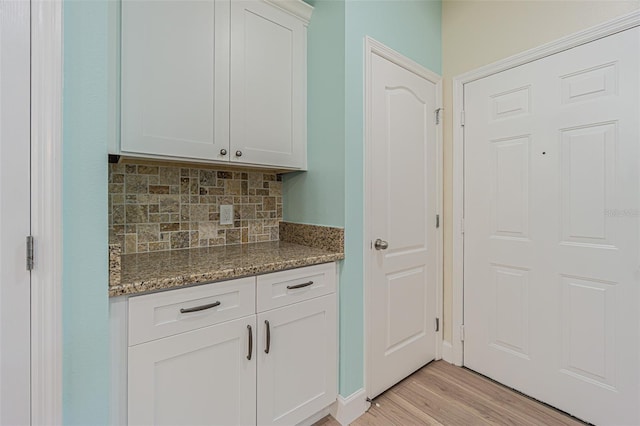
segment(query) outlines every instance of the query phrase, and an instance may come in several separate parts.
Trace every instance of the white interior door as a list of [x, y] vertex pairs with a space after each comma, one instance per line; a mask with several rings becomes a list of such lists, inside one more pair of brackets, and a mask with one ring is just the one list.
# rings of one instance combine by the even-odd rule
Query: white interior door
[[631, 29], [465, 85], [465, 162], [464, 365], [583, 419], [598, 424], [640, 424], [639, 301], [639, 175], [640, 29]]
[[366, 209], [371, 221], [370, 280], [366, 285], [371, 293], [368, 306], [370, 349], [368, 371], [368, 396], [373, 397], [379, 394], [435, 358], [436, 335], [435, 330], [437, 260], [436, 227], [437, 192], [435, 111], [436, 107], [436, 84], [372, 52], [370, 81], [371, 99], [368, 174], [370, 181], [370, 206]]
[[30, 423], [30, 274], [25, 265], [25, 238], [30, 232], [30, 2], [26, 0], [0, 0], [0, 425], [25, 425]]

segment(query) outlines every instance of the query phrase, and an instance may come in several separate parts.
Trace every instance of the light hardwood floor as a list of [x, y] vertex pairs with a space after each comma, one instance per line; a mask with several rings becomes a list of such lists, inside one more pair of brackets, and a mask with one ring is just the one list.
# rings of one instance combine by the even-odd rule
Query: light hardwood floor
[[[359, 426], [462, 425], [466, 426], [475, 425], [584, 425], [580, 421], [490, 380], [469, 370], [454, 366], [443, 361], [437, 361], [428, 365], [376, 398], [369, 411], [355, 421], [352, 425]], [[338, 422], [330, 416], [318, 421], [314, 426], [339, 426]]]

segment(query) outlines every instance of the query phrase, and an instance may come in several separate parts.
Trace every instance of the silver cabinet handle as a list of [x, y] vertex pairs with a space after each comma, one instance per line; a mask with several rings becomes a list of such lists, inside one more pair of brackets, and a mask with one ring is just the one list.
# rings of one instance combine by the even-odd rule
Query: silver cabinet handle
[[378, 239], [375, 240], [374, 246], [376, 250], [386, 250], [388, 247], [388, 242], [378, 238]]
[[247, 360], [251, 360], [252, 356], [253, 342], [252, 329], [251, 325], [247, 325], [248, 333], [248, 349]]
[[242, 156], [242, 152], [239, 150], [237, 150], [235, 154], [237, 157], [241, 157]]
[[220, 151], [220, 155], [224, 155], [223, 156], [227, 155], [227, 150], [225, 149], [221, 149]]
[[222, 304], [220, 301], [216, 301], [216, 302], [209, 304], [198, 306], [191, 308], [182, 308], [180, 309], [180, 313], [189, 313], [196, 312], [213, 308], [218, 306]]
[[270, 324], [268, 320], [265, 320], [266, 330], [266, 346], [264, 351], [267, 355], [269, 353], [270, 349], [271, 340], [270, 331]]
[[312, 281], [308, 281], [308, 282], [300, 284], [294, 285], [290, 285], [285, 288], [289, 289], [297, 289], [307, 287], [312, 285], [315, 283]]

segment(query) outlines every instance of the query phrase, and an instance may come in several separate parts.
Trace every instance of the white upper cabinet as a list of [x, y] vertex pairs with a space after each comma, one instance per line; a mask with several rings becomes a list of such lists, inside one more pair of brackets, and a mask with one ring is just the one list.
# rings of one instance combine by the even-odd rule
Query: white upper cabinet
[[306, 168], [306, 28], [313, 8], [300, 0], [122, 0], [121, 43], [121, 129], [119, 153], [127, 155], [219, 161], [297, 169]]
[[[251, 0], [247, 1], [232, 1], [231, 9], [231, 160], [266, 165], [276, 164], [294, 168], [306, 168], [306, 22], [288, 12], [265, 1]], [[278, 2], [279, 6], [294, 2]]]
[[122, 0], [121, 85], [121, 152], [126, 153], [183, 157], [199, 159], [224, 159], [219, 150], [228, 148], [229, 126], [229, 1], [210, 0]]

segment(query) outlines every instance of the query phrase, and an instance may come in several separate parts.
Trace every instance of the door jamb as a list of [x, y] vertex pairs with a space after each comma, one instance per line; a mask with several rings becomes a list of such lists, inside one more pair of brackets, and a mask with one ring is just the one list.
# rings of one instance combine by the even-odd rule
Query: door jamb
[[[372, 331], [370, 310], [371, 302], [371, 293], [368, 289], [368, 284], [371, 279], [370, 242], [373, 238], [371, 218], [369, 214], [373, 189], [371, 183], [372, 171], [370, 165], [372, 160], [370, 147], [371, 139], [371, 114], [372, 110], [371, 99], [371, 58], [374, 53], [422, 77], [436, 85], [436, 108], [442, 108], [442, 77], [410, 59], [370, 37], [366, 35], [365, 41], [364, 116], [364, 237], [363, 245], [364, 286], [364, 334], [365, 364], [364, 387], [368, 398], [370, 394], [369, 379], [371, 372], [371, 337]], [[436, 125], [436, 213], [440, 215], [440, 227], [436, 229], [436, 263], [437, 267], [436, 278], [436, 317], [440, 319], [440, 328], [436, 335], [436, 359], [441, 359], [442, 355], [443, 261], [442, 191], [443, 185], [442, 165], [443, 151], [442, 113], [440, 123]]]
[[464, 109], [464, 85], [482, 78], [558, 53], [611, 35], [640, 25], [640, 9], [582, 31], [566, 36], [557, 40], [506, 58], [460, 75], [453, 78], [453, 272], [452, 279], [453, 283], [452, 336], [453, 360], [454, 365], [463, 365], [463, 343], [461, 339], [461, 332], [463, 324], [464, 274], [464, 231], [463, 227], [464, 215], [464, 132], [462, 122], [462, 116]]
[[62, 0], [31, 0], [31, 218], [31, 232], [35, 239], [35, 255], [36, 263], [31, 275], [31, 424], [62, 425], [62, 306], [61, 302], [62, 284], [62, 84], [63, 70], [62, 47]]

